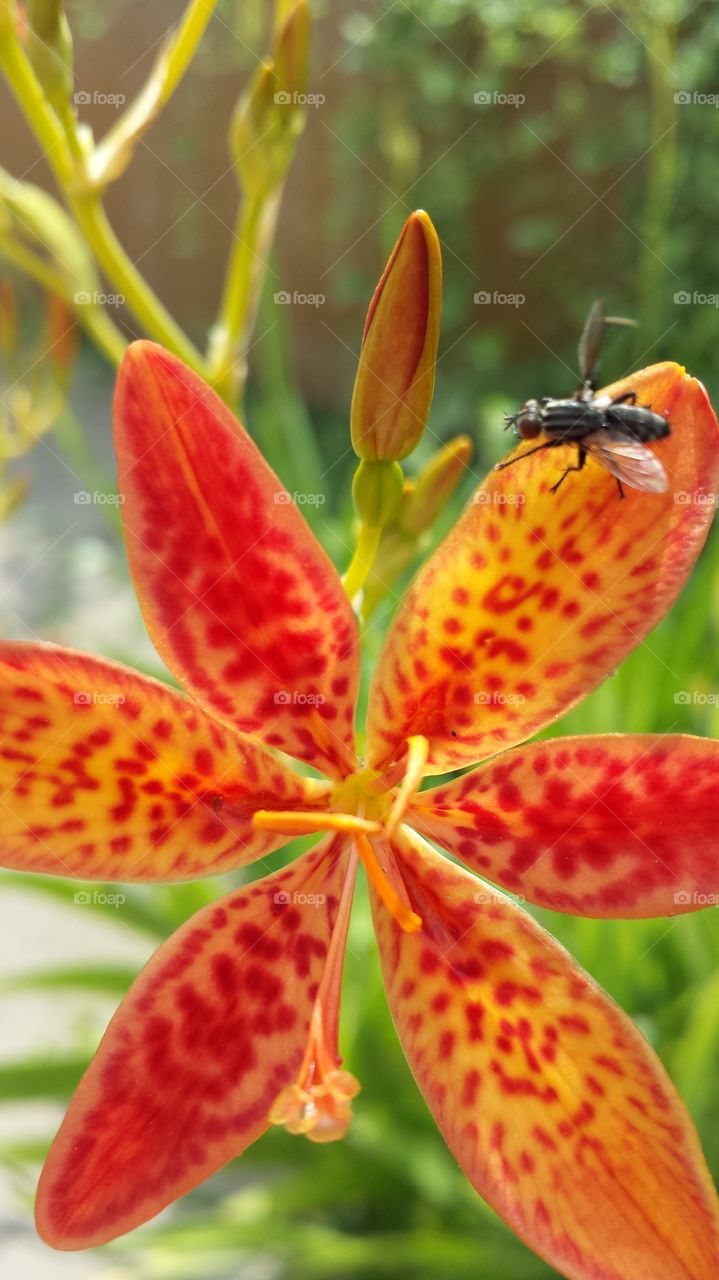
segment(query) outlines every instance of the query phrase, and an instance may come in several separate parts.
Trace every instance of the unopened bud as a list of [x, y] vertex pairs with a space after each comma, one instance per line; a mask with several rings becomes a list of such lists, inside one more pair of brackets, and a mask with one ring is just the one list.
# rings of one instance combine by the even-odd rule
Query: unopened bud
[[26, 51], [36, 75], [50, 102], [62, 110], [69, 109], [73, 90], [73, 74], [72, 70], [73, 54], [71, 33], [64, 10], [62, 0], [27, 0], [27, 28], [25, 40]]
[[470, 437], [461, 434], [441, 448], [417, 477], [412, 487], [406, 493], [401, 507], [398, 524], [404, 533], [417, 536], [431, 528], [465, 475], [473, 449], [473, 443]]
[[394, 517], [399, 507], [403, 489], [403, 476], [401, 468], [397, 462], [380, 461], [370, 462], [362, 461], [357, 469], [353, 480], [352, 491], [355, 509], [360, 519], [367, 528], [379, 529], [384, 528]]
[[310, 15], [306, 0], [302, 0], [291, 9], [286, 21], [278, 28], [271, 55], [260, 64], [247, 90], [239, 99], [231, 120], [229, 139], [230, 151], [241, 183], [246, 193], [253, 195], [269, 194], [280, 185], [292, 160], [297, 140], [304, 126], [305, 112], [305, 93], [308, 72]]
[[426, 426], [433, 395], [441, 309], [441, 253], [437, 234], [428, 215], [419, 210], [408, 217], [373, 296], [366, 319], [351, 409], [352, 443], [356, 453], [364, 460], [399, 460], [413, 452]]

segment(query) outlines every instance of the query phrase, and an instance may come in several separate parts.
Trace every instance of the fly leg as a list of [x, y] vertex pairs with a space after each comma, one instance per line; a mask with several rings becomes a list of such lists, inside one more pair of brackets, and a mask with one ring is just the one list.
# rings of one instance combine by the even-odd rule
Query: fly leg
[[626, 403], [636, 404], [637, 396], [636, 391], [629, 391], [611, 401], [611, 405], [616, 405]]
[[550, 440], [532, 448], [519, 456], [494, 465], [493, 469], [498, 471], [506, 468], [544, 449], [555, 447], [558, 442]]
[[567, 467], [558, 480], [549, 490], [550, 493], [555, 493], [558, 489], [566, 477], [571, 472], [577, 472], [583, 470], [586, 460], [587, 454], [585, 449], [578, 445], [577, 465]]

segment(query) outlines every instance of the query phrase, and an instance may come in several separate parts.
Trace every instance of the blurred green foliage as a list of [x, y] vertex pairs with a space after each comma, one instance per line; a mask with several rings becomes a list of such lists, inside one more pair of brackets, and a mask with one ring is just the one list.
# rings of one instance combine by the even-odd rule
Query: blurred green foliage
[[[501, 414], [527, 395], [571, 390], [575, 339], [590, 299], [602, 291], [611, 309], [640, 317], [639, 336], [613, 334], [607, 362], [609, 376], [668, 355], [683, 361], [719, 393], [714, 360], [718, 313], [714, 305], [674, 304], [677, 291], [711, 293], [719, 276], [713, 231], [716, 196], [716, 109], [674, 100], [677, 93], [712, 92], [719, 13], [711, 4], [619, 0], [609, 5], [522, 0], [402, 0], [386, 10], [346, 3], [340, 10], [343, 139], [335, 148], [335, 199], [323, 215], [330, 240], [381, 218], [387, 250], [408, 207], [428, 207], [444, 242], [447, 289], [433, 433], [476, 429], [481, 466], [499, 457]], [[404, 1063], [384, 1002], [366, 904], [358, 894], [346, 971], [342, 1044], [348, 1064], [364, 1085], [346, 1141], [322, 1148], [274, 1130], [234, 1164], [157, 1221], [105, 1250], [119, 1277], [300, 1277], [308, 1280], [483, 1279], [541, 1280], [555, 1273], [523, 1248], [471, 1191], [440, 1138]], [[714, 1175], [719, 1177], [719, 932], [714, 908], [688, 916], [649, 922], [590, 922], [535, 912], [640, 1025], [664, 1060], [695, 1119]], [[715, 533], [673, 612], [612, 678], [551, 732], [682, 731], [717, 736], [719, 710], [714, 704], [675, 703], [678, 691], [719, 692], [716, 657], [719, 637], [719, 538]], [[347, 451], [346, 422], [323, 419], [320, 451], [312, 442], [310, 421], [290, 378], [281, 329], [260, 348], [249, 409], [257, 434], [289, 488], [315, 490], [319, 471]], [[39, 1033], [36, 1058], [0, 1068], [0, 1095], [6, 1099], [67, 1101], [101, 1034], [106, 998], [118, 999], [134, 976], [125, 968], [96, 968], [90, 956], [81, 968], [32, 974], [1, 988], [4, 996], [38, 987], [59, 1002], [67, 991], [99, 998], [97, 1016], [77, 1029], [77, 1046], [68, 1058], [49, 1058]], [[242, 879], [237, 875], [186, 887], [127, 887], [122, 919], [157, 945], [194, 911]], [[339, 564], [346, 563], [352, 515], [348, 492], [323, 513], [317, 529]], [[44, 1141], [8, 1144], [0, 1153], [28, 1204]], [[4, 874], [0, 886], [52, 897], [70, 911], [75, 884]], [[473, 295], [478, 290], [525, 293], [523, 307], [482, 306], [479, 325]], [[366, 302], [369, 281], [347, 270], [338, 284], [347, 300]], [[388, 601], [367, 633], [368, 662], [374, 657], [394, 603]], [[524, 94], [522, 108], [474, 102], [477, 93]], [[365, 182], [357, 156], [371, 155], [386, 187]], [[75, 5], [92, 25], [96, 6]], [[452, 146], [470, 132], [473, 145]]]

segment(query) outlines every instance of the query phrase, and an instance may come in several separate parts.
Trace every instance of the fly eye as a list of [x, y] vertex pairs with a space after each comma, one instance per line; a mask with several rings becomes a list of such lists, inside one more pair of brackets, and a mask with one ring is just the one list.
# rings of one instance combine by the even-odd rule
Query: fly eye
[[535, 438], [541, 433], [541, 424], [538, 414], [536, 410], [529, 410], [518, 415], [516, 422], [516, 427], [519, 434], [523, 439], [527, 440]]

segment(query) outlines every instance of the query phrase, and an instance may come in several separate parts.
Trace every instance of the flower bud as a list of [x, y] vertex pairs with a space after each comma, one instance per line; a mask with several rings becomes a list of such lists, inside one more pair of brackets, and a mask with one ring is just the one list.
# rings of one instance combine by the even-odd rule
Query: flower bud
[[70, 109], [73, 87], [73, 73], [72, 68], [73, 54], [71, 33], [63, 7], [62, 0], [27, 0], [27, 27], [25, 39], [25, 48], [34, 71], [51, 104], [63, 111]]
[[304, 100], [308, 72], [310, 15], [306, 0], [300, 0], [277, 30], [271, 56], [260, 64], [247, 90], [239, 99], [231, 120], [229, 140], [231, 152], [243, 190], [250, 195], [268, 195], [280, 185], [292, 160], [297, 140], [304, 126], [305, 111]]
[[369, 528], [376, 529], [384, 528], [393, 518], [398, 510], [402, 495], [404, 479], [399, 463], [386, 461], [370, 462], [362, 461], [357, 469], [353, 480], [352, 491], [355, 509], [362, 523]]
[[416, 536], [431, 528], [465, 475], [474, 448], [470, 436], [460, 435], [449, 442], [437, 452], [416, 479], [413, 486], [405, 495], [398, 518], [398, 526], [405, 533]]
[[433, 397], [441, 302], [441, 252], [434, 226], [426, 213], [418, 210], [408, 217], [373, 296], [366, 319], [351, 409], [351, 431], [354, 450], [362, 460], [399, 460], [411, 454], [424, 431]]

